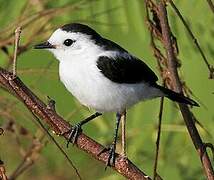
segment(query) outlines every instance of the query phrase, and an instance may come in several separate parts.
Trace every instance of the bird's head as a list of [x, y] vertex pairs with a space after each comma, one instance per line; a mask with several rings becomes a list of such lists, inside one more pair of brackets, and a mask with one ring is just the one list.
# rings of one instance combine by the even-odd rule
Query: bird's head
[[91, 53], [92, 54], [96, 53], [102, 48], [99, 44], [102, 38], [97, 32], [86, 25], [75, 23], [70, 23], [72, 24], [67, 24], [56, 30], [50, 37], [47, 41], [34, 46], [35, 49], [46, 49], [52, 52], [56, 57], [59, 61], [64, 61], [70, 59], [75, 56], [77, 57], [84, 54], [89, 57]]

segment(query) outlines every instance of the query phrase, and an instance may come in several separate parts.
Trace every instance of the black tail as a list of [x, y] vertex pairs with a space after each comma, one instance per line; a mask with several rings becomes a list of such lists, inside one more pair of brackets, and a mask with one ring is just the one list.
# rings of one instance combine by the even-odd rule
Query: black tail
[[184, 95], [177, 93], [171, 90], [161, 86], [157, 85], [154, 87], [156, 87], [162, 91], [165, 95], [165, 96], [173, 101], [175, 101], [181, 103], [188, 104], [194, 106], [199, 106], [199, 104], [193, 100], [189, 98], [184, 96]]

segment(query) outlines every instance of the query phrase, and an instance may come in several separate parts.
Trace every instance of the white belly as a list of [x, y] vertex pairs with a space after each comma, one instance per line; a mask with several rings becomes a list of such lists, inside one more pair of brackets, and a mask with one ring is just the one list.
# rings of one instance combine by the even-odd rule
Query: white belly
[[121, 84], [115, 83], [106, 78], [99, 70], [96, 66], [96, 64], [81, 63], [76, 61], [77, 62], [60, 62], [60, 66], [59, 71], [61, 81], [62, 81], [67, 89], [78, 99], [80, 103], [86, 106], [94, 109], [99, 112], [105, 112], [110, 111], [117, 112], [121, 112], [125, 109], [142, 100], [157, 97], [159, 93], [157, 90], [144, 83], [136, 84]]

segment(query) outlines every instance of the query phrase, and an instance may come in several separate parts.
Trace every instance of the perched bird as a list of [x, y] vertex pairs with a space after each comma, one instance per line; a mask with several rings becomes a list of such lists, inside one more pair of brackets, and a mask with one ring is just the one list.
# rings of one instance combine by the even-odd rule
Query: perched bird
[[196, 102], [191, 99], [157, 84], [156, 82], [158, 79], [154, 72], [142, 61], [117, 44], [103, 37], [90, 27], [89, 26], [77, 23], [70, 23], [72, 24], [67, 24], [57, 29], [46, 42], [39, 44], [34, 47], [37, 49], [47, 49], [52, 52], [59, 61], [59, 73], [60, 79], [70, 93], [78, 99], [80, 103], [88, 107], [96, 110], [96, 113], [80, 122], [71, 129], [70, 136], [73, 143], [75, 143], [79, 133], [81, 132], [81, 126], [91, 120], [105, 112], [116, 112], [116, 125], [113, 142], [109, 149], [109, 156], [107, 165], [114, 165], [115, 161], [115, 151], [119, 125], [121, 117], [124, 111], [131, 106], [141, 101], [158, 97], [166, 97], [176, 102], [188, 104], [194, 106], [199, 106]]

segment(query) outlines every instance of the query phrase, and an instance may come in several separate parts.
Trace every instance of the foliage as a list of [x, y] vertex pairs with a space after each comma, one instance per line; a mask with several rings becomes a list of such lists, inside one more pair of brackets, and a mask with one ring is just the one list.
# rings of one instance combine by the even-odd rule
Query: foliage
[[[25, 83], [42, 99], [47, 102], [47, 95], [55, 100], [57, 111], [72, 124], [89, 115], [91, 111], [80, 105], [65, 89], [58, 79], [58, 63], [50, 53], [31, 49], [32, 45], [48, 38], [55, 28], [63, 24], [75, 21], [86, 23], [93, 27], [104, 36], [118, 43], [132, 53], [146, 62], [158, 74], [157, 64], [150, 47], [150, 37], [145, 21], [145, 10], [143, 0], [91, 0], [86, 1], [78, 0], [63, 0], [59, 1], [55, 0], [36, 1], [26, 0], [8, 1], [0, 0], [0, 45], [3, 49], [0, 54], [0, 66], [11, 68], [11, 62], [13, 49], [11, 35], [14, 31], [16, 26], [22, 22], [23, 30], [21, 36], [21, 44], [24, 49], [18, 58], [18, 74]], [[165, 179], [203, 179], [203, 175], [200, 160], [197, 155], [187, 132], [181, 116], [175, 104], [166, 100], [164, 106], [162, 131], [158, 172]], [[208, 71], [199, 54], [180, 21], [169, 5], [170, 24], [177, 39], [180, 51], [179, 56], [182, 66], [179, 72], [182, 78], [194, 94], [193, 98], [201, 103], [201, 107], [192, 109], [197, 119], [205, 128], [198, 127], [199, 131], [205, 142], [214, 142], [213, 138], [214, 132], [212, 124], [214, 123], [213, 102], [213, 80], [208, 79]], [[4, 161], [8, 176], [15, 170], [31, 143], [33, 139], [41, 137], [42, 132], [32, 120], [33, 118], [19, 101], [0, 89], [0, 126], [7, 129], [0, 138], [0, 159]], [[160, 99], [156, 99], [151, 101], [140, 103], [128, 111], [127, 129], [128, 139], [128, 157], [148, 174], [152, 176], [155, 151], [155, 146]], [[21, 179], [75, 179], [76, 175], [54, 144], [46, 138], [41, 142], [45, 145], [37, 155], [33, 166], [21, 175]], [[212, 45], [213, 39], [213, 23], [214, 17], [205, 1], [200, 0], [196, 1], [174, 1], [189, 24], [209, 59], [213, 58], [214, 52]], [[78, 151], [75, 147], [65, 148], [65, 142], [58, 138], [59, 142], [65, 149], [79, 170], [84, 179], [123, 179], [111, 170], [104, 171], [104, 166], [85, 154]], [[85, 126], [83, 131], [103, 144], [109, 144], [112, 139], [115, 117], [109, 113]], [[2, 44], [6, 41], [10, 42], [7, 46], [8, 54]]]

